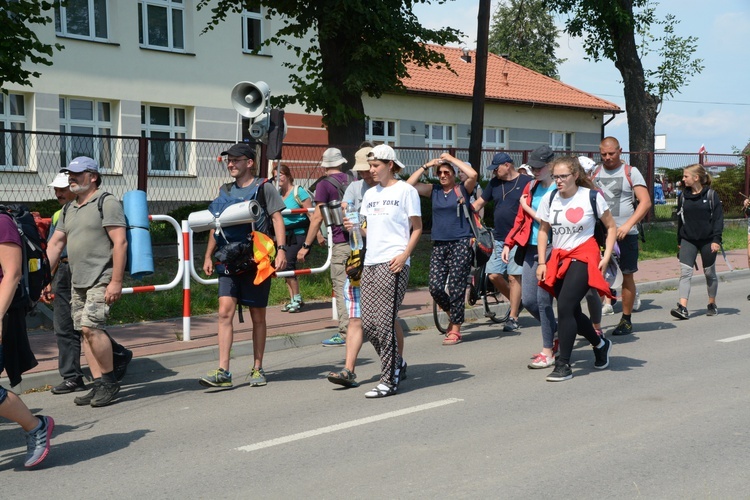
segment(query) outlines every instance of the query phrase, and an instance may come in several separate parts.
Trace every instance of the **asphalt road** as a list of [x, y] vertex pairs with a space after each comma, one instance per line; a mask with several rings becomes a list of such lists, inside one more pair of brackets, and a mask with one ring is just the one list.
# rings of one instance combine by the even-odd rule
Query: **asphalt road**
[[[503, 335], [497, 326], [482, 322], [468, 326], [463, 344], [442, 348], [436, 329], [415, 332], [406, 339], [407, 378], [397, 396], [367, 401], [363, 393], [376, 383], [379, 367], [372, 347], [365, 344], [357, 373], [364, 386], [356, 389], [338, 389], [323, 378], [330, 369], [341, 366], [343, 348], [303, 347], [267, 354], [268, 387], [247, 387], [250, 358], [234, 359], [235, 388], [227, 391], [206, 391], [195, 382], [213, 363], [173, 371], [156, 368], [151, 374], [129, 379], [117, 404], [99, 409], [75, 407], [71, 395], [28, 394], [22, 397], [34, 411], [53, 415], [57, 422], [51, 455], [38, 471], [25, 471], [22, 466], [25, 446], [17, 426], [0, 423], [0, 479], [4, 498], [354, 498], [747, 498], [750, 396], [748, 390], [750, 343], [747, 310], [748, 279], [720, 283], [718, 317], [705, 317], [705, 286], [693, 287], [692, 319], [680, 322], [668, 315], [676, 300], [676, 290], [641, 295], [645, 306], [634, 316], [636, 333], [628, 338], [614, 337], [610, 370], [594, 370], [591, 348], [579, 342], [573, 356], [574, 379], [560, 383], [544, 382], [548, 370], [530, 370], [525, 367], [540, 345], [540, 331], [529, 316], [522, 317], [522, 332]], [[610, 331], [620, 316], [608, 316], [604, 321]]]

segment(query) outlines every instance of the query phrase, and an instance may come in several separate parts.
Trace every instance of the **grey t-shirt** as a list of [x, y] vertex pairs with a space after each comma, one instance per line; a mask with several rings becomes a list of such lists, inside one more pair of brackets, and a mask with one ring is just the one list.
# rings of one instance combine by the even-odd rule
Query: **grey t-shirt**
[[371, 187], [362, 178], [349, 184], [344, 194], [343, 201], [347, 203], [347, 211], [354, 211], [359, 212], [364, 193]]
[[[608, 170], [602, 166], [594, 179], [594, 183], [601, 191], [606, 201], [618, 227], [625, 223], [634, 214], [634, 186], [640, 186], [646, 187], [646, 183], [641, 173], [636, 168], [631, 167], [630, 175], [633, 186], [632, 188], [626, 176], [624, 163], [619, 167], [612, 170]], [[637, 224], [631, 228], [628, 234], [638, 234]]]
[[106, 231], [105, 227], [113, 226], [118, 227], [126, 227], [126, 220], [121, 203], [113, 196], [108, 196], [104, 199], [103, 208], [103, 218], [98, 209], [98, 202], [103, 192], [97, 190], [94, 194], [85, 204], [78, 206], [77, 200], [71, 202], [64, 214], [60, 216], [56, 229], [66, 234], [67, 238], [67, 249], [72, 280], [72, 286], [76, 288], [88, 288], [99, 282], [109, 283], [112, 277], [112, 243]]

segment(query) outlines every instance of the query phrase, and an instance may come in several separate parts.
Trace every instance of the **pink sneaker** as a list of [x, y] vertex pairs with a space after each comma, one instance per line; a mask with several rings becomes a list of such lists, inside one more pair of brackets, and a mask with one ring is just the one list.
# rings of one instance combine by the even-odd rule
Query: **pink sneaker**
[[554, 355], [550, 357], [547, 356], [542, 353], [539, 353], [528, 366], [529, 369], [540, 369], [547, 368], [555, 364], [555, 359]]

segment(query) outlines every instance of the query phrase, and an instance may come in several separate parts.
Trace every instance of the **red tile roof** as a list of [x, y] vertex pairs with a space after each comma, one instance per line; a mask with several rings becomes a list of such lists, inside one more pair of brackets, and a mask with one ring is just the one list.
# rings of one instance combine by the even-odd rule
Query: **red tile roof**
[[[548, 77], [494, 54], [490, 53], [488, 59], [486, 90], [486, 101], [526, 105], [534, 105], [604, 111], [618, 113], [624, 111], [615, 104]], [[407, 64], [409, 77], [402, 79], [408, 93], [427, 94], [471, 98], [473, 93], [476, 51], [468, 51], [473, 62], [467, 63], [460, 59], [463, 52], [458, 48], [430, 45], [431, 49], [442, 52], [456, 74], [451, 72], [443, 66], [426, 69], [413, 63]]]

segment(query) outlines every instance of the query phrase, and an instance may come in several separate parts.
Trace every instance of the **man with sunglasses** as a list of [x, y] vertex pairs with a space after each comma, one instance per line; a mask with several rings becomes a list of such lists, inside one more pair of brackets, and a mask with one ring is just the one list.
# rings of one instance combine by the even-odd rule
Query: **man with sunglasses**
[[[532, 179], [515, 171], [513, 160], [511, 156], [503, 151], [494, 155], [493, 159], [487, 170], [492, 171], [493, 176], [479, 199], [473, 203], [474, 210], [479, 211], [489, 202], [494, 202], [494, 228], [493, 235], [495, 242], [494, 251], [486, 265], [486, 271], [495, 288], [510, 300], [510, 316], [503, 328], [505, 332], [511, 332], [519, 329], [518, 319], [521, 303], [521, 283], [522, 267], [515, 262], [515, 248], [510, 254], [507, 265], [501, 258], [505, 239], [514, 224], [520, 202], [520, 198], [526, 186]], [[502, 277], [506, 271], [508, 275], [508, 282]]]

